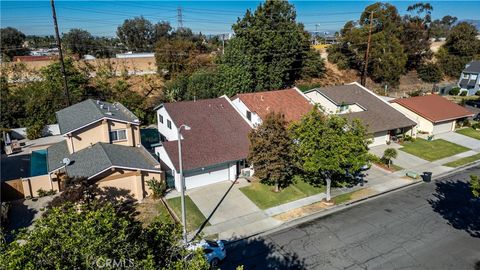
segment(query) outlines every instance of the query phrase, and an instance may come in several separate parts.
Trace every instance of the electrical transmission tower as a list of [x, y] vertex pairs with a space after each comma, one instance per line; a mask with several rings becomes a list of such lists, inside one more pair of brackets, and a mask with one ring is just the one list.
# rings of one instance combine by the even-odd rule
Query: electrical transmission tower
[[179, 6], [177, 9], [177, 25], [178, 29], [184, 28], [183, 27], [183, 21], [182, 8]]

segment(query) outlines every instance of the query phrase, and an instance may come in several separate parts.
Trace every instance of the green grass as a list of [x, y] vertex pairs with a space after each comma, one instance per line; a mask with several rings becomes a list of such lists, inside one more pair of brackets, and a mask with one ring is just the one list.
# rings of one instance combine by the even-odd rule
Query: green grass
[[414, 142], [408, 142], [404, 143], [402, 148], [399, 149], [403, 151], [429, 161], [434, 161], [460, 153], [470, 150], [470, 149], [447, 141], [442, 139], [432, 140], [434, 141], [428, 141], [424, 139], [417, 138]]
[[478, 131], [472, 128], [463, 128], [465, 129], [460, 129], [455, 132], [472, 138], [480, 140], [480, 131]]
[[455, 161], [449, 162], [445, 164], [442, 165], [444, 166], [453, 167], [457, 167], [473, 162], [477, 160], [480, 160], [480, 153], [471, 156], [465, 157]]
[[[191, 232], [199, 228], [203, 223], [206, 219], [205, 217], [194, 203], [189, 196], [185, 196], [186, 213], [187, 223], [187, 231]], [[173, 210], [176, 213], [177, 217], [181, 219], [181, 199], [182, 198], [178, 197], [167, 199], [168, 204]], [[207, 225], [211, 225], [208, 222]]]
[[282, 190], [278, 193], [274, 192], [275, 187], [262, 184], [259, 182], [254, 182], [250, 185], [239, 189], [261, 209], [265, 209], [300, 199], [306, 197], [314, 195], [324, 191], [326, 189], [323, 187], [314, 187], [303, 181], [297, 180], [295, 184], [288, 187]]
[[162, 202], [159, 202], [156, 207], [157, 207], [158, 211], [158, 217], [162, 220], [169, 220], [173, 221], [173, 218], [168, 211]]

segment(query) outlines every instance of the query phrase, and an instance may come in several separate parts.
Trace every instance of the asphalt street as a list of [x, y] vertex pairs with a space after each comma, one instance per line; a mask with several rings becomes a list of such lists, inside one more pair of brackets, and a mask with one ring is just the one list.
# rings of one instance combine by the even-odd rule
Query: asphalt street
[[241, 240], [227, 247], [227, 257], [220, 267], [224, 269], [234, 269], [239, 265], [244, 265], [244, 269], [421, 269], [480, 269], [480, 199], [473, 198], [467, 183], [470, 174], [480, 175], [480, 165], [433, 182], [419, 185], [376, 198], [337, 213], [297, 225], [265, 236]]

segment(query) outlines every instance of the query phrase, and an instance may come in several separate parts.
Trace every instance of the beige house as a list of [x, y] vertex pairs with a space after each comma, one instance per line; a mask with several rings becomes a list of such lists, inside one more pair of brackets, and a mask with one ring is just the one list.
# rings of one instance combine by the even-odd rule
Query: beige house
[[397, 99], [390, 101], [395, 108], [417, 122], [417, 127], [418, 132], [426, 133], [433, 135], [449, 132], [455, 130], [456, 122], [458, 120], [473, 116], [474, 114], [463, 107], [440, 96], [435, 94], [430, 95], [421, 96]]
[[319, 105], [326, 114], [335, 114], [347, 118], [348, 120], [359, 119], [367, 128], [372, 137], [370, 147], [387, 144], [391, 140], [391, 136], [405, 135], [415, 136], [414, 130], [415, 122], [403, 114], [370, 90], [355, 82], [346, 85], [330, 86], [312, 89], [304, 93], [313, 103]]
[[164, 181], [163, 173], [160, 169], [160, 163], [140, 144], [140, 130], [138, 118], [120, 103], [108, 103], [89, 99], [59, 111], [56, 114], [61, 134], [65, 137], [65, 140], [48, 147], [46, 156], [47, 174], [31, 177], [24, 181], [25, 196], [35, 197], [39, 189], [48, 190], [53, 189], [58, 191], [64, 189], [65, 183], [62, 179], [78, 177], [86, 179], [109, 191], [125, 196], [130, 196], [138, 200], [142, 199], [151, 192], [146, 185], [146, 180], [153, 179]]

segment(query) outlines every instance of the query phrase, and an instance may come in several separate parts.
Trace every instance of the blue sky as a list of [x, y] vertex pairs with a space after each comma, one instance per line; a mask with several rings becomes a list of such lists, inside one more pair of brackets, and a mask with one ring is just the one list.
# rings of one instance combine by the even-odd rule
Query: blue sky
[[[115, 36], [116, 27], [126, 19], [142, 15], [153, 22], [164, 20], [169, 21], [173, 27], [177, 27], [177, 8], [181, 7], [185, 26], [190, 28], [196, 32], [200, 31], [207, 34], [225, 33], [231, 31], [231, 25], [249, 9], [255, 9], [261, 1], [56, 1], [60, 32], [66, 32], [72, 28], [83, 28], [98, 36]], [[296, 8], [299, 22], [303, 22], [307, 30], [332, 31], [340, 29], [346, 21], [357, 19], [364, 8], [375, 1], [291, 1]], [[52, 18], [49, 1], [5, 1], [1, 0], [1, 27], [12, 26], [27, 34], [48, 35], [53, 34]], [[456, 16], [460, 19], [473, 19], [480, 20], [480, 1], [430, 1], [434, 8], [433, 17], [440, 18], [446, 15]], [[391, 3], [395, 5], [401, 14], [405, 13], [406, 6], [419, 1], [396, 1]]]

